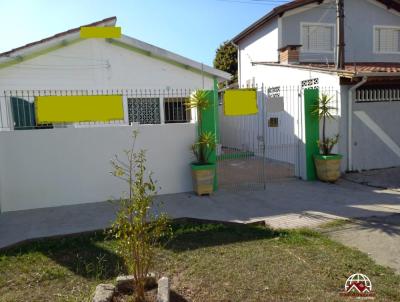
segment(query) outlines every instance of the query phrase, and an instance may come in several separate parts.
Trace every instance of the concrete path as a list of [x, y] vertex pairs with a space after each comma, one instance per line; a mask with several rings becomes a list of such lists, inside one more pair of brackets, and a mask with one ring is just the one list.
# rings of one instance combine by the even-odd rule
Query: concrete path
[[400, 167], [395, 167], [393, 168], [380, 169], [358, 172], [360, 173], [349, 173], [345, 175], [345, 178], [350, 181], [361, 184], [367, 185], [372, 187], [389, 189], [394, 190], [400, 191]]
[[[346, 218], [380, 216], [385, 216], [395, 213], [400, 213], [400, 192], [387, 191], [372, 188], [341, 180], [338, 184], [327, 184], [319, 182], [307, 182], [299, 180], [287, 180], [273, 183], [269, 183], [266, 190], [246, 191], [233, 192], [220, 190], [210, 197], [198, 197], [191, 193], [176, 194], [159, 196], [158, 200], [162, 201], [164, 210], [173, 218], [187, 217], [203, 219], [247, 223], [263, 221], [275, 228], [288, 228], [314, 226], [336, 218]], [[12, 212], [7, 212], [0, 215], [0, 248], [26, 240], [36, 238], [69, 234], [103, 229], [108, 226], [115, 216], [117, 205], [106, 202], [80, 205]]]
[[356, 248], [368, 254], [379, 264], [393, 268], [396, 272], [400, 274], [400, 214], [383, 217], [372, 217], [370, 218], [357, 220], [353, 222], [324, 232], [333, 239], [342, 243], [345, 245]]

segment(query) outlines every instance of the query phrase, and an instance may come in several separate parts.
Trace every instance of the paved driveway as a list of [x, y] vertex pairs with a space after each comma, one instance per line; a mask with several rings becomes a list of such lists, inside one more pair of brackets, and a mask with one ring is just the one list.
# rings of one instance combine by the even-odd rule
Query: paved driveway
[[[307, 182], [299, 180], [289, 180], [269, 183], [266, 190], [244, 191], [231, 192], [221, 190], [209, 197], [199, 197], [189, 193], [159, 196], [158, 200], [163, 202], [164, 210], [173, 218], [185, 217], [244, 223], [264, 221], [273, 227], [280, 228], [289, 228], [307, 226], [311, 227], [336, 218], [346, 218], [379, 216], [385, 216], [395, 213], [400, 213], [400, 192], [376, 189], [341, 180], [338, 184], [327, 184], [319, 182]], [[114, 218], [117, 205], [106, 202], [80, 205], [4, 213], [0, 215], [0, 248], [33, 238], [62, 235], [97, 230], [107, 227]]]
[[331, 238], [344, 244], [358, 249], [368, 254], [379, 264], [393, 268], [400, 274], [400, 214], [395, 215], [380, 217], [372, 217], [364, 219], [360, 219], [342, 226], [324, 232], [331, 237]]

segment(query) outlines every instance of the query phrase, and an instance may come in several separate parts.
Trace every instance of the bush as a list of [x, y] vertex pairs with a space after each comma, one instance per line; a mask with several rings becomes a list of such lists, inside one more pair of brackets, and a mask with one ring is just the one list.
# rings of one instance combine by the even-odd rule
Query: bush
[[156, 248], [161, 244], [161, 239], [170, 236], [172, 231], [168, 218], [164, 213], [156, 214], [155, 208], [153, 202], [156, 191], [156, 186], [151, 173], [147, 173], [146, 166], [146, 158], [144, 150], [135, 151], [135, 143], [138, 135], [138, 131], [134, 131], [133, 136], [131, 149], [124, 151], [125, 156], [125, 160], [120, 160], [117, 154], [111, 162], [113, 169], [112, 175], [126, 182], [129, 187], [128, 194], [120, 199], [121, 205], [115, 221], [112, 225], [111, 232], [112, 236], [116, 238], [118, 243], [117, 251], [123, 258], [130, 274], [134, 275], [135, 301], [140, 302], [145, 301], [145, 282], [154, 261]]

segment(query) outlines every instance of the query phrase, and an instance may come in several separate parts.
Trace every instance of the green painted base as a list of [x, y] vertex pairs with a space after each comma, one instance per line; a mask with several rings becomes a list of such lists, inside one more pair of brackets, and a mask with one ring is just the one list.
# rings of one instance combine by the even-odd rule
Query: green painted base
[[335, 160], [342, 159], [343, 156], [339, 154], [335, 154], [325, 155], [318, 154], [320, 155], [313, 155], [315, 159], [322, 160]]
[[241, 152], [236, 152], [228, 153], [217, 156], [217, 159], [220, 160], [237, 159], [243, 158], [254, 157], [254, 152], [248, 151], [243, 151]]
[[201, 164], [193, 163], [191, 164], [191, 168], [193, 171], [204, 170], [208, 170], [213, 169], [213, 171], [216, 167], [216, 164], [210, 163], [212, 164]]

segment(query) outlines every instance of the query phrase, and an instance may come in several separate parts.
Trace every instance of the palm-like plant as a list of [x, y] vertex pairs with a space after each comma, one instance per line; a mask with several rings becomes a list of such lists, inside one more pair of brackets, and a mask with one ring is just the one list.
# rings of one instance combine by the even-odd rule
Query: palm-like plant
[[215, 148], [216, 146], [215, 139], [215, 135], [211, 132], [204, 132], [199, 135], [199, 139], [196, 143], [192, 145], [192, 150], [199, 164], [207, 164], [209, 159], [212, 152]]
[[189, 98], [185, 101], [185, 104], [186, 110], [197, 109], [197, 115], [199, 130], [199, 135], [201, 135], [202, 131], [202, 112], [207, 109], [208, 109], [209, 105], [209, 102], [207, 96], [207, 92], [203, 90], [196, 90], [191, 93], [191, 94]]
[[216, 146], [216, 140], [215, 135], [211, 132], [203, 132], [202, 125], [202, 114], [204, 110], [208, 109], [209, 103], [207, 96], [207, 92], [203, 90], [195, 90], [185, 102], [186, 110], [197, 109], [197, 115], [199, 131], [199, 137], [197, 143], [193, 144], [191, 148], [197, 160], [197, 163], [202, 165], [207, 164], [209, 159], [212, 152]]
[[326, 123], [328, 119], [335, 119], [331, 112], [337, 108], [330, 106], [330, 101], [331, 103], [332, 98], [325, 94], [322, 94], [318, 101], [318, 104], [312, 109], [312, 114], [318, 116], [319, 119], [322, 120], [322, 141], [318, 139], [317, 143], [323, 155], [327, 155], [331, 154], [333, 147], [338, 143], [339, 135], [332, 137], [326, 137]]

